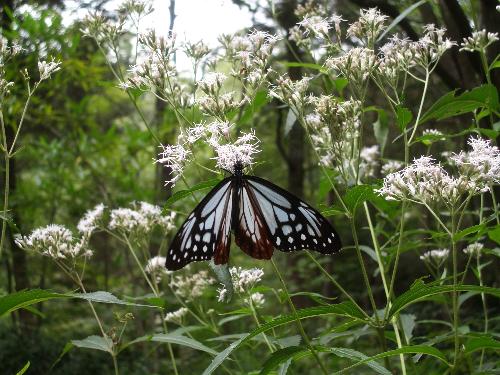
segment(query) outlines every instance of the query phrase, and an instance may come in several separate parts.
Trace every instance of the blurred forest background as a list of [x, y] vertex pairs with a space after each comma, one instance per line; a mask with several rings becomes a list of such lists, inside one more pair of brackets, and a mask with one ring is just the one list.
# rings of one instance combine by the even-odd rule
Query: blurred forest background
[[[68, 25], [63, 20], [66, 1], [2, 0], [0, 11], [0, 28], [4, 37], [19, 42], [23, 50], [9, 65], [5, 75], [16, 84], [10, 88], [11, 94], [3, 105], [7, 143], [11, 144], [16, 128], [16, 117], [22, 110], [25, 87], [17, 71], [26, 68], [35, 75], [39, 56], [54, 56], [62, 61], [62, 69], [43, 85], [32, 99], [20, 141], [21, 147], [10, 165], [10, 191], [9, 218], [14, 224], [8, 226], [6, 247], [0, 262], [0, 295], [31, 288], [71, 291], [74, 287], [49, 259], [27, 253], [15, 244], [14, 236], [51, 223], [61, 223], [74, 227], [85, 211], [102, 202], [108, 207], [124, 207], [135, 201], [146, 201], [163, 207], [175, 190], [164, 184], [169, 178], [169, 169], [152, 161], [159, 153], [157, 145], [143, 126], [134, 104], [118, 84], [94, 40], [82, 36], [80, 19], [76, 18]], [[84, 302], [58, 301], [42, 303], [31, 309], [22, 309], [0, 319], [0, 374], [15, 374], [29, 359], [31, 363], [30, 374], [46, 374], [70, 340], [84, 337], [95, 332], [95, 325]], [[254, 128], [261, 141], [262, 154], [253, 172], [291, 191], [321, 210], [331, 206], [335, 200], [305, 138], [304, 129], [297, 123], [289, 129], [288, 110], [274, 99], [268, 99], [254, 117]], [[500, 32], [499, 14], [494, 0], [441, 0], [424, 2], [398, 23], [396, 31], [415, 41], [422, 35], [422, 25], [432, 23], [446, 28], [448, 37], [458, 42], [472, 34], [472, 23], [493, 32]], [[120, 296], [137, 296], [139, 286], [146, 283], [133, 267], [129, 254], [112, 237], [97, 233], [92, 240], [94, 256], [85, 276], [88, 291], [105, 290]], [[427, 103], [432, 103], [448, 91], [472, 89], [484, 83], [483, 67], [476, 53], [459, 53], [456, 45], [441, 60], [433, 76]], [[300, 0], [263, 1], [232, 0], [236, 5], [255, 14], [253, 28], [283, 35], [299, 21], [294, 12]], [[318, 273], [309, 258], [299, 253], [276, 255], [290, 291], [304, 290], [330, 296], [339, 295]], [[170, 107], [150, 94], [143, 94], [134, 99], [154, 128], [163, 144], [173, 144], [178, 134], [176, 115]], [[86, 350], [71, 350], [50, 370], [55, 374], [109, 373], [113, 370], [104, 352]], [[365, 288], [361, 282], [354, 252], [344, 251], [323, 263], [363, 306], [369, 306]], [[358, 17], [360, 8], [376, 7], [392, 21], [415, 2], [384, 0], [336, 0], [329, 3], [330, 9], [350, 22]], [[142, 355], [127, 349], [118, 357], [123, 374], [141, 374], [159, 371], [151, 362], [148, 347], [141, 347]], [[307, 73], [307, 68], [280, 64], [308, 58], [294, 42], [274, 52], [275, 65], [294, 80]], [[415, 266], [419, 253], [409, 252], [402, 257], [395, 289], [396, 294], [406, 290], [414, 280], [427, 274], [425, 268]], [[210, 361], [210, 356], [189, 349], [174, 348], [182, 363], [180, 373], [199, 373]], [[234, 247], [231, 256], [231, 264], [263, 267], [265, 284], [279, 286], [268, 265], [251, 259]], [[148, 311], [134, 311], [134, 329], [141, 334], [149, 333], [154, 323]], [[120, 63], [125, 70], [133, 63], [134, 38], [132, 32], [119, 49], [125, 52]], [[449, 118], [439, 124], [442, 132], [458, 132], [468, 120], [466, 116]], [[495, 256], [484, 275], [484, 285], [497, 286], [499, 261]], [[110, 17], [108, 0], [80, 1], [80, 9], [102, 10]], [[333, 215], [332, 220], [346, 245], [352, 243], [351, 233], [345, 221]], [[403, 159], [402, 150], [398, 144], [388, 142], [384, 154], [387, 159]], [[165, 27], [175, 31], [175, 0], [170, 0], [170, 13], [165, 13]], [[359, 219], [360, 243], [370, 246], [369, 232], [364, 221]], [[185, 177], [192, 185], [213, 178], [209, 173], [201, 176], [188, 171]], [[421, 90], [408, 87], [406, 102], [418, 104]], [[449, 150], [466, 149], [465, 139], [457, 138], [447, 142]], [[380, 283], [373, 283], [375, 299], [382, 305], [385, 297]], [[299, 308], [315, 303], [305, 295], [293, 299]], [[463, 307], [463, 316], [474, 315], [480, 301]], [[380, 100], [377, 90], [368, 90], [368, 101], [376, 105]], [[492, 83], [500, 88], [500, 68], [492, 71]], [[127, 310], [97, 306], [112, 321], [112, 312]], [[488, 50], [492, 58], [500, 53], [500, 43], [496, 43]], [[415, 145], [415, 154], [425, 154], [428, 145]], [[498, 316], [499, 308], [492, 303], [489, 316]], [[370, 267], [370, 278], [377, 278], [374, 262]], [[374, 124], [377, 120], [376, 111], [366, 114]], [[183, 201], [185, 212], [194, 204], [190, 201]], [[367, 134], [368, 143], [376, 143], [375, 135]], [[414, 220], [425, 222], [430, 218], [424, 215]], [[419, 309], [434, 309], [432, 305], [422, 304]], [[426, 247], [416, 241], [407, 246]], [[213, 296], [213, 306], [217, 305], [214, 285]]]

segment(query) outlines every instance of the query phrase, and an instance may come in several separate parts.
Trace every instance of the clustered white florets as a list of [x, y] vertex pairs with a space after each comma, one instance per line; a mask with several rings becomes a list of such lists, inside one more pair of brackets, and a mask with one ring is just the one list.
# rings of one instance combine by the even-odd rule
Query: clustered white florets
[[140, 202], [136, 204], [136, 208], [119, 208], [111, 210], [110, 215], [110, 220], [108, 226], [110, 230], [116, 230], [127, 233], [149, 232], [158, 226], [167, 231], [173, 229], [174, 225], [175, 212], [172, 212], [168, 215], [162, 215], [161, 208], [157, 206], [144, 202]]
[[211, 278], [206, 270], [202, 270], [197, 273], [187, 276], [178, 275], [172, 278], [170, 285], [171, 287], [178, 296], [187, 300], [193, 300], [202, 295], [207, 286], [212, 285], [215, 281], [212, 277]]
[[431, 261], [436, 263], [439, 264], [441, 263], [448, 258], [450, 252], [449, 249], [434, 249], [436, 250], [431, 250], [427, 252], [420, 256], [420, 259], [424, 261]]
[[464, 38], [461, 44], [461, 50], [470, 51], [470, 52], [479, 51], [483, 51], [490, 45], [495, 42], [499, 40], [498, 33], [494, 32], [488, 32], [484, 29], [482, 30], [473, 32], [471, 37]]
[[457, 177], [449, 175], [440, 164], [436, 164], [433, 158], [424, 156], [417, 159], [410, 165], [400, 171], [391, 173], [384, 178], [383, 187], [377, 191], [382, 195], [392, 200], [411, 200], [422, 203], [440, 202], [449, 205], [455, 205], [463, 194], [473, 195], [487, 190], [491, 185], [500, 181], [500, 151], [496, 146], [492, 146], [489, 141], [471, 137], [468, 142], [473, 150], [451, 156], [452, 162], [456, 165], [459, 172]]
[[79, 232], [86, 236], [90, 236], [94, 230], [95, 231], [101, 224], [101, 221], [103, 216], [105, 207], [104, 204], [101, 203], [97, 205], [92, 209], [87, 211], [82, 218], [78, 223], [77, 228]]
[[191, 151], [182, 144], [178, 144], [174, 145], [162, 145], [162, 152], [159, 154], [159, 158], [155, 161], [165, 165], [165, 167], [169, 168], [171, 175], [171, 179], [165, 182], [166, 184], [170, 184], [173, 186], [182, 176], [185, 166], [189, 160], [190, 154], [191, 156]]
[[93, 253], [88, 247], [87, 237], [75, 238], [69, 229], [61, 225], [53, 224], [44, 227], [35, 229], [29, 236], [19, 236], [16, 240], [16, 244], [21, 248], [29, 251], [33, 251], [57, 260], [62, 259], [71, 259], [81, 256], [90, 257]]
[[50, 78], [52, 74], [53, 73], [61, 69], [61, 62], [56, 60], [46, 61], [41, 60], [39, 61], [38, 62], [38, 68], [40, 77], [40, 81], [42, 81]]
[[241, 135], [234, 143], [228, 144], [214, 144], [214, 147], [216, 154], [215, 160], [217, 161], [217, 167], [232, 172], [234, 172], [235, 165], [240, 164], [243, 166], [249, 166], [253, 164], [253, 155], [260, 151], [258, 147], [259, 140], [258, 139], [253, 132]]
[[168, 271], [165, 266], [166, 262], [166, 258], [162, 256], [156, 256], [150, 259], [149, 259], [145, 267], [145, 272], [149, 274], [153, 277], [156, 278], [157, 282], [159, 282], [163, 276], [171, 273], [171, 271]]
[[165, 316], [165, 321], [175, 323], [181, 325], [183, 317], [187, 314], [189, 310], [184, 307], [182, 307], [177, 310], [172, 312], [168, 312]]
[[[233, 286], [235, 292], [241, 294], [248, 293], [254, 287], [256, 283], [260, 282], [264, 274], [263, 270], [258, 268], [245, 269], [241, 267], [231, 267], [229, 270], [231, 277]], [[228, 293], [227, 289], [224, 287], [218, 289], [218, 301], [220, 302], [225, 301]], [[263, 297], [257, 296], [255, 300], [261, 300], [263, 304]]]
[[475, 255], [479, 257], [481, 255], [484, 248], [484, 245], [481, 243], [472, 243], [465, 248], [464, 247], [463, 252], [468, 255]]

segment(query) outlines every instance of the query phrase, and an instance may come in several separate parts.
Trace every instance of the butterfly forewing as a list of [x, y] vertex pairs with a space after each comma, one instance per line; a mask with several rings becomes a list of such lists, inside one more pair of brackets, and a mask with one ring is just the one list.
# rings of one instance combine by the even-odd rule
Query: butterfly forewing
[[306, 203], [285, 190], [263, 179], [253, 176], [245, 176], [246, 183], [253, 195], [260, 212], [263, 220], [266, 224], [271, 241], [276, 248], [284, 252], [306, 249], [314, 250], [324, 254], [332, 254], [340, 250], [341, 246], [340, 238], [329, 222], [317, 211]]
[[255, 195], [248, 181], [243, 180], [239, 194], [238, 224], [235, 231], [236, 244], [247, 254], [257, 259], [270, 259], [273, 253], [274, 247], [270, 237], [268, 229], [264, 219], [264, 215]]
[[229, 177], [220, 182], [200, 203], [188, 217], [175, 236], [167, 254], [166, 267], [170, 270], [177, 270], [194, 261], [208, 260], [214, 257], [216, 264], [226, 263], [229, 255], [231, 221], [232, 199], [234, 192], [234, 184], [233, 177]]

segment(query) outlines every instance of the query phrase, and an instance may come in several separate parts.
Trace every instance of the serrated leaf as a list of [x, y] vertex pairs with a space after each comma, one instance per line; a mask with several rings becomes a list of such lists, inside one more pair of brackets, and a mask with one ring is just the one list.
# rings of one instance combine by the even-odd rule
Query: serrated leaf
[[218, 183], [222, 180], [215, 178], [197, 184], [193, 186], [189, 189], [181, 190], [176, 192], [168, 199], [163, 208], [164, 210], [172, 206], [176, 202], [188, 196], [197, 191], [198, 191], [214, 187]]
[[348, 190], [344, 196], [343, 200], [346, 206], [350, 212], [354, 212], [358, 205], [366, 201], [373, 199], [377, 197], [372, 186], [368, 185], [356, 185]]
[[486, 228], [485, 224], [479, 224], [464, 229], [464, 230], [460, 231], [453, 236], [455, 242], [459, 241], [465, 237], [469, 235], [474, 233], [478, 233], [477, 236], [481, 236], [484, 232], [485, 226]]
[[424, 123], [432, 119], [440, 120], [459, 115], [471, 112], [479, 108], [488, 108], [493, 111], [497, 111], [499, 107], [498, 90], [492, 85], [486, 84], [475, 88], [460, 95], [456, 96], [456, 91], [449, 92], [436, 101], [421, 118], [419, 124]]
[[82, 340], [72, 340], [71, 342], [75, 347], [90, 349], [99, 350], [111, 353], [113, 352], [113, 343], [111, 339], [107, 337], [105, 338], [101, 336], [92, 335]]

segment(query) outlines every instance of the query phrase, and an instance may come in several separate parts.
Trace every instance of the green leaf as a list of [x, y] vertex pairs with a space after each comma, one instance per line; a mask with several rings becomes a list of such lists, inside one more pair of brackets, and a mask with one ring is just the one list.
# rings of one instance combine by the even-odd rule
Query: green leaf
[[28, 361], [23, 368], [16, 373], [16, 375], [22, 375], [27, 371], [30, 366], [30, 361]]
[[133, 344], [141, 342], [155, 342], [168, 343], [188, 347], [197, 350], [206, 352], [215, 356], [219, 354], [219, 353], [208, 347], [196, 340], [182, 335], [181, 332], [171, 332], [173, 333], [165, 334], [161, 333], [161, 334], [148, 335], [140, 337], [123, 345], [120, 349], [121, 351]]
[[478, 236], [480, 236], [484, 233], [485, 225], [486, 224], [479, 224], [467, 228], [455, 234], [453, 238], [456, 242], [473, 233], [478, 233]]
[[500, 350], [500, 341], [495, 340], [491, 337], [485, 336], [480, 337], [475, 337], [468, 340], [465, 345], [465, 353], [468, 354], [478, 350], [487, 349]]
[[405, 18], [417, 8], [421, 5], [429, 1], [427, 0], [421, 0], [414, 4], [413, 4], [400, 13], [391, 23], [378, 38], [376, 42], [379, 42], [395, 27]]
[[206, 189], [211, 188], [218, 184], [222, 180], [215, 178], [197, 184], [193, 186], [189, 189], [177, 191], [168, 199], [163, 208], [164, 210], [172, 206], [176, 202], [188, 196], [197, 191]]
[[[447, 360], [444, 354], [439, 350], [431, 346], [421, 345], [416, 345], [412, 346], [406, 346], [402, 348], [388, 351], [372, 356], [366, 358], [358, 362], [339, 371], [333, 374], [341, 374], [346, 372], [358, 366], [369, 362], [387, 357], [396, 356], [402, 354], [423, 354], [432, 356], [440, 360], [449, 366], [451, 365]], [[340, 349], [347, 350], [343, 348], [330, 348], [330, 350], [335, 349]]]
[[349, 81], [345, 78], [337, 78], [333, 80], [336, 89], [342, 96], [343, 89], [348, 85]]
[[108, 337], [105, 338], [101, 336], [92, 335], [82, 340], [72, 340], [71, 342], [75, 347], [90, 349], [99, 350], [111, 353], [113, 352], [113, 344], [112, 340]]
[[372, 186], [368, 185], [356, 185], [348, 190], [343, 199], [346, 206], [350, 212], [354, 212], [358, 205], [364, 202], [377, 197]]
[[297, 311], [297, 317], [293, 314], [282, 315], [277, 317], [270, 321], [263, 324], [258, 328], [247, 334], [238, 340], [234, 342], [227, 348], [216, 356], [208, 367], [204, 370], [203, 375], [207, 375], [212, 374], [231, 353], [242, 345], [256, 336], [271, 329], [296, 321], [297, 319], [305, 319], [320, 316], [335, 315], [354, 318], [364, 322], [365, 318], [363, 312], [350, 302], [346, 301], [338, 304], [312, 307], [301, 309]]
[[388, 119], [387, 113], [382, 109], [377, 109], [378, 116], [376, 122], [373, 124], [374, 128], [374, 134], [377, 141], [380, 146], [381, 152], [381, 156], [383, 155], [385, 147], [387, 142], [389, 130]]
[[404, 335], [407, 343], [410, 343], [411, 339], [413, 336], [413, 331], [416, 325], [416, 316], [413, 314], [400, 314], [400, 319]]
[[293, 127], [296, 122], [297, 118], [293, 110], [290, 108], [287, 114], [287, 115], [283, 132], [286, 137], [289, 134]]
[[500, 225], [497, 225], [496, 227], [488, 231], [488, 236], [490, 239], [498, 244], [500, 244]]
[[0, 298], [0, 316], [2, 316], [18, 309], [27, 307], [27, 306], [51, 299], [62, 298], [68, 298], [64, 295], [44, 290], [35, 289], [31, 290], [21, 291], [6, 295]]
[[2, 297], [0, 299], [0, 316], [22, 308], [41, 302], [53, 299], [65, 299], [72, 298], [83, 299], [94, 302], [115, 304], [142, 307], [156, 307], [154, 306], [133, 303], [121, 300], [109, 292], [101, 291], [89, 293], [70, 293], [64, 294], [38, 289], [34, 289], [32, 290], [28, 290], [16, 292]]
[[459, 115], [471, 112], [479, 108], [487, 108], [493, 111], [499, 110], [499, 101], [497, 89], [492, 85], [486, 84], [481, 86], [477, 87], [458, 96], [455, 96], [456, 91], [449, 92], [436, 101], [421, 118], [419, 124], [424, 123], [432, 119], [440, 120]]
[[397, 122], [399, 129], [403, 132], [406, 128], [408, 124], [412, 121], [413, 117], [413, 115], [411, 111], [407, 108], [398, 106], [396, 110]]
[[267, 359], [258, 375], [266, 375], [275, 369], [280, 365], [291, 359], [297, 360], [305, 354], [309, 354], [310, 350], [309, 348], [301, 346], [293, 346], [278, 350], [272, 353], [270, 357]]
[[500, 298], [500, 289], [475, 285], [457, 285], [456, 287], [452, 285], [441, 285], [434, 283], [426, 284], [422, 282], [416, 282], [410, 289], [399, 296], [394, 300], [389, 313], [389, 317], [393, 316], [403, 309], [412, 304], [430, 298], [430, 297], [444, 293], [448, 293], [456, 291], [475, 291], [493, 295]]

